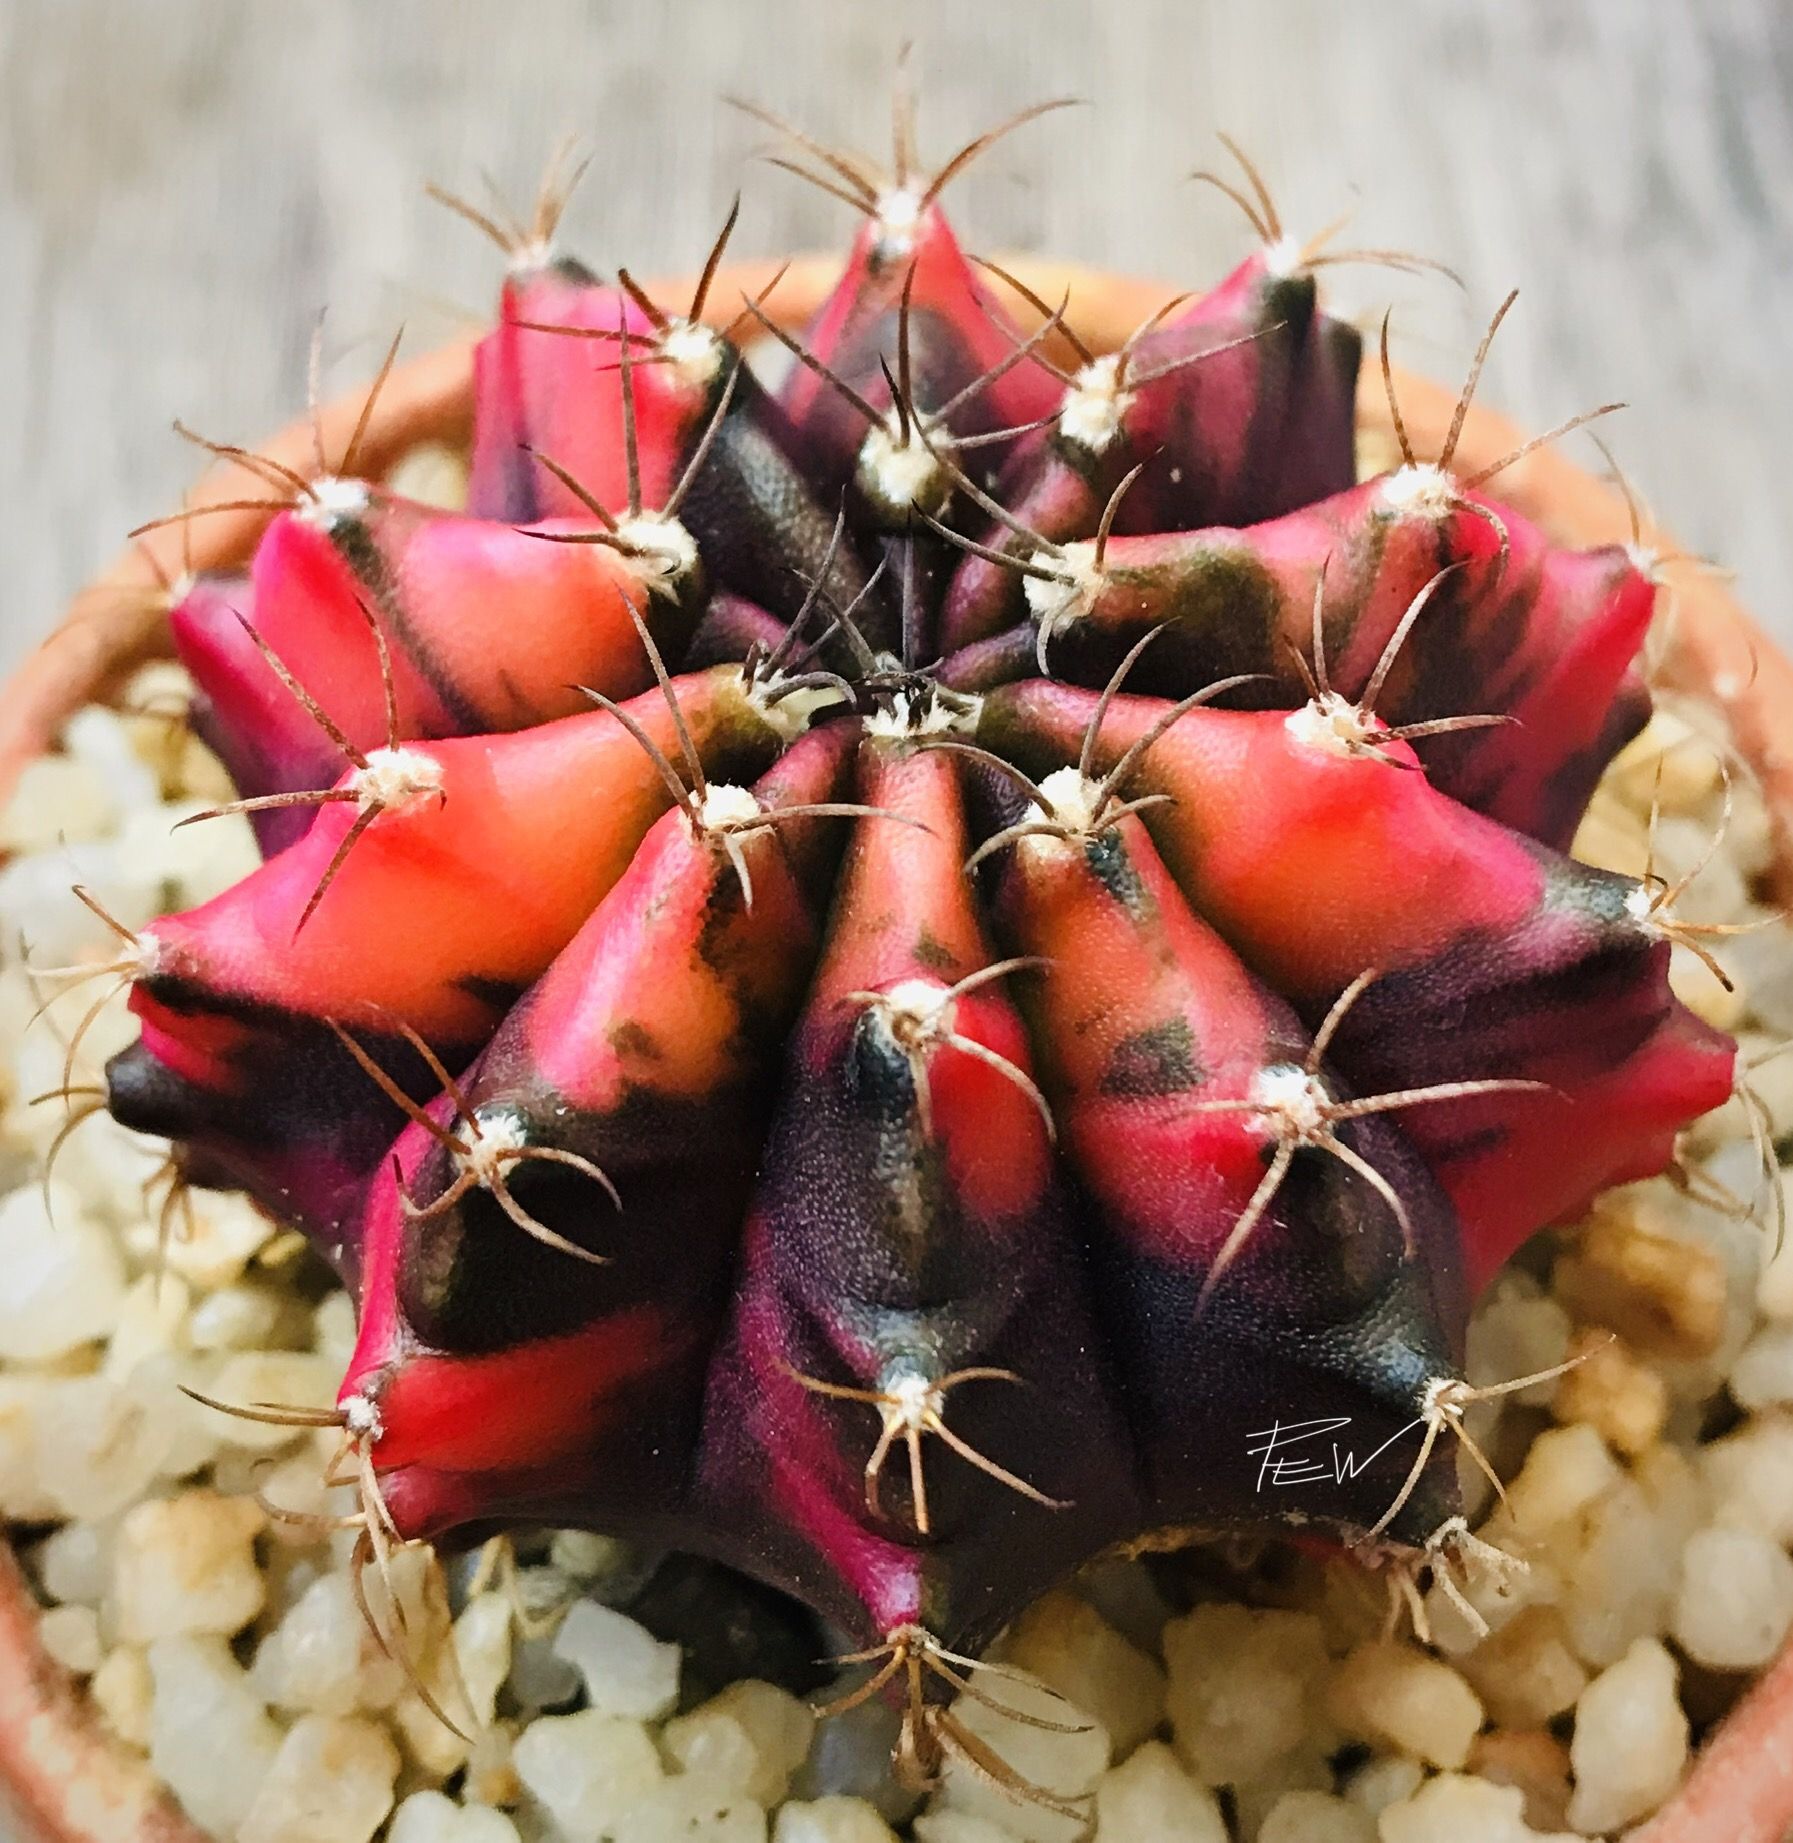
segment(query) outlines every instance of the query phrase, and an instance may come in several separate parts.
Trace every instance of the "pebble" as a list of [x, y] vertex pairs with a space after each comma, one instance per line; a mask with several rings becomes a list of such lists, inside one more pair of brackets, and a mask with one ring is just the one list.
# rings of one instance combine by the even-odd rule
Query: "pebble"
[[89, 1676], [100, 1666], [104, 1653], [97, 1614], [90, 1606], [64, 1605], [47, 1608], [39, 1618], [38, 1633], [45, 1650], [53, 1660], [78, 1676]]
[[112, 1236], [83, 1213], [76, 1195], [67, 1185], [53, 1179], [48, 1186], [27, 1185], [0, 1200], [0, 1261], [4, 1262], [7, 1283], [0, 1290], [0, 1359], [32, 1363], [47, 1362], [108, 1334], [118, 1316], [127, 1290], [123, 1265]]
[[1458, 1671], [1410, 1644], [1379, 1640], [1359, 1647], [1340, 1663], [1325, 1697], [1328, 1714], [1346, 1733], [1407, 1752], [1433, 1766], [1449, 1770], [1461, 1768], [1485, 1716], [1479, 1699]]
[[1734, 1399], [1746, 1410], [1793, 1404], [1793, 1324], [1771, 1324], [1757, 1331], [1737, 1358], [1727, 1383]]
[[221, 1637], [164, 1638], [148, 1647], [148, 1668], [153, 1684], [149, 1742], [151, 1765], [201, 1826], [221, 1836], [235, 1837], [281, 1747], [280, 1733]]
[[1793, 1415], [1783, 1411], [1756, 1414], [1733, 1432], [1699, 1449], [1697, 1467], [1712, 1497], [1714, 1521], [1753, 1529], [1778, 1544], [1793, 1544]]
[[1568, 1346], [1566, 1356], [1579, 1361], [1559, 1379], [1550, 1406], [1560, 1423], [1587, 1422], [1619, 1454], [1633, 1458], [1643, 1453], [1661, 1437], [1669, 1411], [1669, 1393], [1662, 1376], [1632, 1352], [1623, 1340], [1606, 1331], [1589, 1329], [1577, 1333]]
[[1588, 1681], [1588, 1671], [1570, 1644], [1560, 1608], [1539, 1603], [1521, 1610], [1511, 1621], [1457, 1661], [1457, 1666], [1480, 1698], [1490, 1719], [1498, 1726], [1525, 1729], [1542, 1726], [1572, 1707]]
[[1270, 1809], [1258, 1831], [1256, 1843], [1377, 1843], [1375, 1825], [1358, 1806], [1324, 1791], [1298, 1790], [1283, 1794]]
[[666, 1755], [685, 1772], [750, 1799], [762, 1807], [771, 1807], [786, 1795], [792, 1775], [808, 1753], [816, 1723], [810, 1706], [772, 1684], [749, 1679], [732, 1685], [687, 1714], [668, 1722], [661, 1736]]
[[252, 1619], [264, 1603], [265, 1585], [254, 1554], [254, 1539], [266, 1523], [265, 1513], [251, 1500], [225, 1497], [204, 1489], [135, 1505], [121, 1520], [115, 1550], [111, 1607], [118, 1636], [129, 1642], [146, 1642], [188, 1634], [233, 1635]]
[[398, 1693], [402, 1680], [399, 1665], [380, 1654], [355, 1599], [348, 1574], [334, 1569], [313, 1579], [257, 1649], [251, 1671], [252, 1682], [270, 1705], [286, 1710], [341, 1715], [390, 1702]]
[[917, 1843], [1018, 1843], [1018, 1833], [985, 1818], [961, 1811], [931, 1809], [915, 1819], [912, 1831]]
[[639, 1623], [610, 1608], [588, 1600], [578, 1600], [568, 1610], [553, 1641], [553, 1651], [576, 1668], [585, 1683], [588, 1705], [602, 1712], [644, 1721], [658, 1720], [673, 1711], [678, 1701], [681, 1654], [678, 1646], [659, 1641]]
[[[207, 1393], [228, 1405], [271, 1404], [309, 1409], [331, 1407], [339, 1375], [320, 1358], [308, 1353], [280, 1351], [251, 1351], [232, 1354], [218, 1368]], [[305, 1431], [232, 1415], [220, 1416], [218, 1431], [222, 1443], [253, 1453], [272, 1453], [292, 1443]]]
[[1720, 1670], [1745, 1670], [1762, 1666], [1778, 1651], [1793, 1621], [1793, 1562], [1782, 1547], [1747, 1529], [1715, 1527], [1698, 1531], [1685, 1545], [1681, 1559], [1681, 1578], [1667, 1625], [1679, 1647], [1695, 1662]]
[[1199, 1606], [1164, 1629], [1164, 1648], [1169, 1680], [1167, 1705], [1176, 1752], [1200, 1781], [1217, 1786], [1256, 1780], [1308, 1737], [1319, 1688], [1329, 1670], [1322, 1625], [1315, 1615], [1278, 1609], [1260, 1610], [1223, 1602]]
[[[1062, 1801], [1073, 1803], [1090, 1798], [1111, 1757], [1108, 1733], [1096, 1722], [1071, 1733], [1056, 1732], [1019, 1721], [987, 1704], [961, 1697], [954, 1706], [955, 1717], [1020, 1779]], [[957, 1754], [948, 1754], [935, 1807], [982, 1817], [1029, 1843], [1074, 1843], [1086, 1834], [1088, 1821], [1009, 1794], [967, 1765]], [[989, 1692], [1023, 1717], [1059, 1724], [1081, 1719], [1051, 1691], [1024, 1681], [1002, 1678], [989, 1680]]]
[[111, 1585], [113, 1527], [105, 1524], [76, 1521], [62, 1525], [39, 1544], [33, 1557], [36, 1574], [45, 1594], [53, 1601], [97, 1607]]
[[34, 1398], [32, 1421], [33, 1462], [43, 1491], [62, 1516], [95, 1520], [109, 1519], [144, 1496], [158, 1478], [168, 1474], [175, 1456], [176, 1421], [162, 1412], [157, 1390], [133, 1377], [127, 1384], [96, 1374], [47, 1382]]
[[384, 1728], [369, 1721], [306, 1715], [290, 1728], [236, 1836], [236, 1843], [368, 1843], [392, 1807], [394, 1786], [401, 1766], [398, 1751]]
[[1524, 1795], [1518, 1788], [1494, 1784], [1482, 1779], [1451, 1773], [1428, 1780], [1409, 1797], [1384, 1809], [1379, 1820], [1379, 1843], [1503, 1843], [1582, 1843], [1582, 1838], [1570, 1832], [1541, 1832], [1533, 1829], [1524, 1818]]
[[26, 763], [20, 772], [11, 798], [0, 813], [0, 853], [49, 853], [63, 843], [102, 839], [115, 830], [120, 812], [104, 772], [95, 762], [70, 754], [47, 754]]
[[1167, 1681], [1163, 1667], [1117, 1632], [1089, 1603], [1071, 1592], [1060, 1590], [1047, 1595], [1021, 1616], [1003, 1643], [1003, 1661], [1030, 1674], [1091, 1715], [1107, 1730], [1117, 1757], [1124, 1758], [1165, 1722]]
[[788, 1802], [779, 1810], [772, 1832], [771, 1843], [898, 1843], [895, 1835], [874, 1805], [857, 1797], [829, 1796], [817, 1800]]
[[767, 1843], [767, 1815], [757, 1802], [703, 1778], [684, 1775], [668, 1779], [644, 1793], [608, 1834], [609, 1843]]
[[1222, 1810], [1212, 1791], [1190, 1778], [1168, 1744], [1148, 1741], [1103, 1776], [1096, 1789], [1096, 1843], [1130, 1843], [1149, 1838], [1155, 1843], [1228, 1843], [1228, 1829]]
[[1614, 1331], [1644, 1355], [1684, 1361], [1698, 1360], [1716, 1347], [1725, 1327], [1728, 1285], [1723, 1262], [1714, 1249], [1658, 1231], [1617, 1201], [1601, 1205], [1559, 1256], [1553, 1277], [1556, 1291], [1568, 1309], [1582, 1319]]
[[88, 1692], [105, 1725], [118, 1739], [140, 1751], [147, 1751], [151, 1744], [155, 1686], [145, 1653], [139, 1648], [121, 1645], [108, 1652], [89, 1681]]
[[518, 1736], [513, 1755], [516, 1772], [525, 1787], [574, 1843], [592, 1843], [608, 1834], [665, 1775], [651, 1733], [643, 1723], [587, 1709], [571, 1715], [539, 1718]]
[[1570, 1826], [1585, 1833], [1609, 1832], [1654, 1812], [1678, 1783], [1688, 1757], [1689, 1723], [1678, 1699], [1676, 1666], [1672, 1657], [1657, 1638], [1639, 1638], [1623, 1657], [1594, 1679], [1577, 1702], [1571, 1754], [1575, 1785], [1569, 1808]]
[[413, 1792], [396, 1807], [386, 1833], [385, 1843], [519, 1843], [519, 1834], [512, 1820], [501, 1812], [479, 1804], [462, 1805], [435, 1790]]

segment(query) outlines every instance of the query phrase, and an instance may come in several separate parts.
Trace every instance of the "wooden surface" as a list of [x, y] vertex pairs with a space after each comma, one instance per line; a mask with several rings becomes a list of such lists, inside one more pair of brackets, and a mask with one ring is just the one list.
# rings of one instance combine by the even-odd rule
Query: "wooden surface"
[[1227, 202], [1184, 176], [1222, 156], [1212, 132], [1227, 128], [1257, 156], [1294, 226], [1309, 232], [1352, 208], [1347, 240], [1423, 250], [1458, 267], [1469, 288], [1358, 269], [1332, 271], [1334, 299], [1370, 315], [1395, 302], [1397, 344], [1411, 365], [1454, 376], [1501, 293], [1523, 290], [1487, 372], [1490, 396], [1534, 427], [1616, 395], [1633, 405], [1607, 428], [1622, 460], [1684, 542], [1738, 568], [1745, 601], [1793, 641], [1782, 445], [1793, 422], [1793, 11], [1784, 0], [1019, 0], [876, 6], [844, 0], [663, 0], [659, 7], [573, 0], [316, 0], [301, 8], [226, 0], [0, 0], [0, 558], [0, 663], [16, 656], [133, 521], [173, 508], [194, 457], [168, 430], [175, 414], [222, 439], [252, 439], [285, 421], [301, 401], [312, 318], [327, 304], [333, 381], [364, 373], [401, 319], [417, 345], [482, 312], [497, 279], [495, 254], [420, 192], [426, 177], [473, 191], [486, 168], [520, 201], [562, 133], [581, 134], [596, 160], [570, 218], [571, 241], [595, 262], [664, 271], [694, 264], [738, 184], [746, 190], [739, 254], [834, 244], [850, 229], [846, 208], [751, 157], [765, 137], [718, 98], [739, 91], [845, 142], [881, 149], [894, 47], [914, 36], [924, 154], [936, 157], [1025, 102], [1072, 92], [1092, 105], [1025, 127], [957, 185], [951, 202], [972, 247], [1033, 246], [1198, 286], [1243, 252], [1249, 233]]

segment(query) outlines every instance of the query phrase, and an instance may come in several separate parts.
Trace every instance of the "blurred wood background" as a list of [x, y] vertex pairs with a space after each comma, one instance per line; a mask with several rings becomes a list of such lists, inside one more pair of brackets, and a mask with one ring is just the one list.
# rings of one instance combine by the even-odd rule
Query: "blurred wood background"
[[1454, 378], [1505, 289], [1523, 290], [1488, 366], [1487, 395], [1535, 427], [1617, 395], [1633, 406], [1606, 429], [1627, 469], [1685, 544], [1737, 568], [1745, 598], [1793, 643], [1787, 536], [1793, 499], [1776, 457], [1793, 418], [1793, 14], [1786, 0], [993, 0], [857, 6], [846, 0], [392, 0], [249, 6], [238, 0], [0, 0], [0, 665], [36, 639], [133, 522], [173, 508], [195, 457], [168, 429], [176, 414], [219, 439], [254, 440], [301, 407], [309, 329], [327, 304], [332, 383], [367, 374], [398, 321], [413, 350], [487, 308], [498, 277], [494, 253], [421, 193], [425, 178], [476, 190], [483, 171], [521, 202], [559, 136], [578, 133], [596, 157], [570, 218], [570, 242], [596, 264], [657, 272], [697, 263], [738, 184], [747, 196], [736, 249], [745, 255], [843, 243], [844, 208], [751, 157], [765, 137], [719, 97], [739, 92], [842, 142], [881, 149], [895, 47], [913, 37], [925, 152], [937, 157], [1026, 102], [1070, 92], [1093, 105], [1025, 127], [956, 186], [951, 206], [972, 248], [1036, 246], [1194, 286], [1215, 278], [1248, 247], [1247, 229], [1219, 195], [1186, 181], [1227, 129], [1259, 159], [1293, 225], [1308, 232], [1351, 210], [1350, 241], [1423, 250], [1457, 267], [1468, 289], [1371, 270], [1333, 270], [1333, 299], [1372, 318], [1392, 299], [1405, 361]]

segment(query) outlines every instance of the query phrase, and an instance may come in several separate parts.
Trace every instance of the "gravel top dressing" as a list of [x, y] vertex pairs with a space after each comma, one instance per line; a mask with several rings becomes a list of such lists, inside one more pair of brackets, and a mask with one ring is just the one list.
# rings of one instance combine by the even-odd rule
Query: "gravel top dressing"
[[[1508, 1843], [1623, 1834], [1675, 1788], [1697, 1739], [1776, 1652], [1793, 1614], [1793, 1249], [1774, 1253], [1781, 1205], [1771, 1151], [1793, 1127], [1793, 943], [1752, 895], [1771, 850], [1761, 799], [1698, 712], [1672, 705], [1614, 762], [1581, 829], [1575, 855], [1634, 876], [1697, 871], [1681, 916], [1765, 926], [1709, 941], [1734, 990], [1677, 945], [1674, 989], [1702, 1018], [1740, 1035], [1748, 1086], [1690, 1133], [1682, 1174], [1607, 1194], [1586, 1221], [1528, 1244], [1487, 1295], [1471, 1330], [1462, 1461], [1475, 1532], [1427, 1587], [1274, 1545], [1219, 1544], [1102, 1562], [1019, 1620], [956, 1713], [1014, 1772], [1088, 1816], [1017, 1800], [954, 1759], [924, 1802], [897, 1790], [887, 1768], [896, 1715], [876, 1700], [820, 1724], [813, 1712], [864, 1676], [814, 1662], [842, 1645], [807, 1615], [717, 1569], [573, 1531], [521, 1533], [440, 1563], [411, 1547], [363, 1578], [397, 1656], [374, 1639], [349, 1566], [354, 1490], [325, 1483], [341, 1434], [229, 1418], [193, 1397], [329, 1407], [355, 1337], [351, 1304], [301, 1242], [237, 1196], [174, 1188], [159, 1144], [84, 1114], [100, 1063], [132, 1036], [122, 991], [63, 985], [11, 952], [0, 978], [4, 1142], [0, 1149], [0, 1502], [43, 1603], [42, 1636], [123, 1747], [140, 1751], [207, 1832], [257, 1843], [885, 1843], [899, 1833], [930, 1843]], [[170, 828], [231, 794], [221, 769], [178, 723], [183, 675], [159, 664], [139, 674], [120, 713], [83, 710], [0, 816], [0, 921], [40, 969], [104, 960], [114, 944], [69, 885], [87, 886], [127, 929], [222, 891], [257, 861], [245, 820]], [[1282, 1424], [1249, 1432], [1268, 1494], [1341, 1460], [1338, 1427]], [[403, 491], [452, 502], [461, 464], [433, 449], [404, 463]], [[1469, 1442], [1505, 1481], [1498, 1499]]]

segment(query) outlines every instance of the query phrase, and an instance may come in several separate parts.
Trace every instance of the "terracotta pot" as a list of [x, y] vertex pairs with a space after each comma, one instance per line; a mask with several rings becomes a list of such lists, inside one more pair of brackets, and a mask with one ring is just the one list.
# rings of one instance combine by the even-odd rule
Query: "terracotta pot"
[[[140, 1760], [112, 1744], [37, 1641], [35, 1601], [10, 1550], [0, 1543], [0, 1790], [29, 1838], [49, 1843], [204, 1843]], [[181, 538], [166, 529], [125, 554], [74, 601], [62, 625], [0, 689], [0, 799], [4, 799], [23, 764], [48, 747], [71, 712], [113, 689], [137, 664], [170, 650], [165, 618], [141, 592], [181, 567]], [[1677, 587], [1678, 613], [1668, 679], [1725, 705], [1739, 746], [1767, 786], [1779, 837], [1777, 884], [1783, 896], [1793, 892], [1793, 669], [1718, 583], [1691, 575]], [[1632, 1837], [1634, 1843], [1778, 1843], [1793, 1820], [1793, 1650], [1790, 1644], [1709, 1741], [1675, 1799]], [[470, 337], [394, 369], [361, 445], [362, 471], [376, 475], [418, 441], [464, 439], [471, 423]], [[1620, 496], [1553, 449], [1537, 450], [1502, 474], [1492, 489], [1570, 545], [1628, 541], [1630, 520]], [[1047, 300], [1071, 291], [1073, 321], [1089, 346], [1111, 350], [1171, 292], [1155, 283], [1017, 257], [1006, 264]], [[194, 569], [224, 568], [245, 561], [267, 515], [236, 512], [198, 520], [190, 528]], [[1454, 408], [1453, 394], [1423, 379], [1396, 374], [1402, 416], [1419, 454], [1436, 454]], [[839, 272], [834, 258], [816, 257], [793, 264], [767, 303], [775, 318], [794, 329], [805, 323]], [[1466, 421], [1455, 463], [1468, 474], [1503, 457], [1524, 439], [1511, 423], [1478, 404]], [[768, 263], [731, 267], [710, 291], [717, 319], [730, 318], [741, 293], [765, 288], [774, 270]], [[307, 476], [315, 471], [311, 426], [299, 422], [260, 451]], [[363, 407], [357, 391], [322, 410], [324, 450], [339, 453]], [[1358, 412], [1364, 426], [1391, 432], [1380, 377], [1367, 367]], [[243, 476], [219, 469], [192, 497], [196, 506], [240, 495]], [[690, 282], [672, 281], [663, 293], [682, 299]]]

